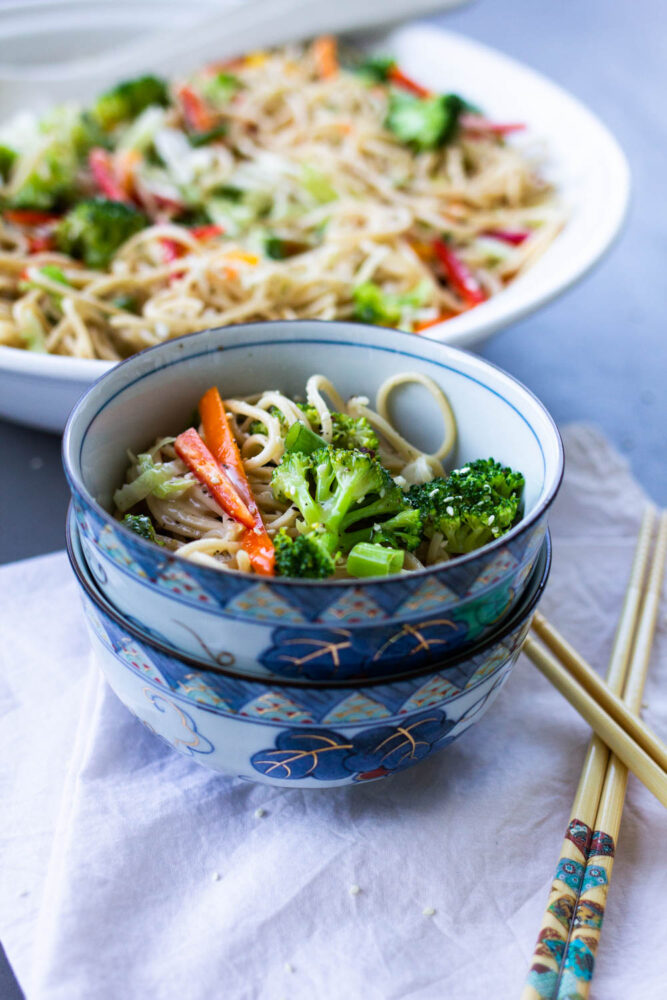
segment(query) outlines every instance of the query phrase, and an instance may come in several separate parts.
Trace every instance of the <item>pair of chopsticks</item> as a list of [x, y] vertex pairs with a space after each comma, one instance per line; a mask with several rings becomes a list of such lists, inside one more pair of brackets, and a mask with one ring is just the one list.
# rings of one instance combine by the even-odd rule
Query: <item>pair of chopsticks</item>
[[638, 718], [658, 612], [667, 550], [667, 513], [662, 514], [649, 568], [655, 510], [648, 507], [643, 518], [624, 602], [617, 629], [605, 685], [592, 669], [541, 615], [536, 615], [532, 627], [542, 643], [530, 636], [523, 648], [534, 663], [587, 720], [595, 732], [589, 744], [556, 872], [521, 1000], [560, 1000], [577, 995], [578, 1000], [588, 998], [599, 940], [626, 791], [628, 770], [632, 770], [663, 804], [667, 805], [667, 746]]

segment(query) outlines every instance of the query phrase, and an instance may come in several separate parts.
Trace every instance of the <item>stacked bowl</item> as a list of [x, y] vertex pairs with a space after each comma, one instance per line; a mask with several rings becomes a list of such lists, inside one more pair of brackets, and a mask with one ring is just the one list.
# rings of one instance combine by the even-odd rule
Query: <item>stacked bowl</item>
[[[562, 476], [562, 448], [556, 427], [540, 402], [510, 376], [472, 355], [406, 334], [345, 323], [288, 320], [205, 331], [142, 352], [110, 371], [83, 396], [70, 417], [64, 440], [64, 463], [72, 494], [67, 547], [80, 587], [97, 659], [115, 693], [142, 722], [174, 748], [213, 768], [251, 780], [318, 787], [375, 779], [412, 765], [456, 738], [481, 716], [510, 672], [549, 574], [550, 556], [546, 517]], [[417, 571], [380, 579], [295, 580], [224, 571], [184, 559], [128, 531], [111, 514], [113, 493], [123, 480], [127, 449], [138, 452], [160, 435], [177, 434], [187, 426], [196, 400], [214, 383], [225, 396], [246, 396], [270, 386], [297, 397], [313, 372], [324, 373], [344, 396], [373, 395], [386, 378], [410, 370], [432, 377], [447, 393], [457, 418], [458, 436], [454, 465], [488, 455], [523, 472], [526, 482], [523, 517], [507, 534], [473, 553]], [[393, 396], [393, 423], [419, 448], [432, 451], [441, 431], [436, 408], [421, 387], [409, 383]]]

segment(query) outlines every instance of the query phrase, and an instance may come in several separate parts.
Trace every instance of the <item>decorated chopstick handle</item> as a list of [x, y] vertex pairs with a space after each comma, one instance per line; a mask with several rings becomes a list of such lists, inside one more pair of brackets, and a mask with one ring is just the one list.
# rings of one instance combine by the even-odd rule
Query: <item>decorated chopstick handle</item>
[[580, 894], [576, 904], [570, 938], [565, 952], [556, 1000], [587, 1000], [589, 994], [601, 932], [615, 851], [615, 844], [612, 835], [596, 829], [592, 836]]
[[580, 892], [584, 885], [588, 853], [593, 833], [591, 827], [579, 819], [573, 818], [569, 823], [551, 890], [521, 1000], [555, 1000], [561, 968]]

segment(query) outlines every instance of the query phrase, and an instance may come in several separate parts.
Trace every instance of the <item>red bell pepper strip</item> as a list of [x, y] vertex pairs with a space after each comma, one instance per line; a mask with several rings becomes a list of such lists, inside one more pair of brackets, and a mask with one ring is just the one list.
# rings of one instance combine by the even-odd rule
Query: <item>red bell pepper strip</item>
[[194, 226], [190, 228], [190, 232], [195, 239], [203, 241], [211, 239], [221, 235], [225, 232], [223, 226], [212, 224], [208, 224], [206, 225]]
[[177, 241], [166, 237], [160, 237], [160, 243], [162, 247], [163, 255], [165, 262], [170, 263], [183, 255], [184, 251], [183, 245]]
[[238, 447], [230, 426], [224, 406], [217, 388], [211, 387], [199, 401], [199, 410], [207, 442], [213, 456], [227, 474], [245, 503], [253, 518], [252, 530], [246, 531], [242, 539], [242, 547], [249, 557], [252, 565], [257, 573], [267, 576], [273, 576], [275, 553], [273, 544], [266, 530], [249, 484]]
[[189, 129], [198, 132], [206, 132], [212, 129], [216, 123], [216, 117], [206, 105], [200, 96], [189, 85], [182, 85], [178, 91], [178, 96], [186, 123]]
[[489, 120], [480, 115], [472, 114], [463, 114], [460, 118], [460, 124], [463, 129], [468, 131], [503, 135], [523, 130], [527, 127], [524, 123], [497, 123]]
[[416, 95], [422, 98], [429, 97], [431, 92], [408, 76], [394, 63], [390, 68], [388, 74], [388, 78], [391, 83]]
[[28, 243], [28, 249], [30, 254], [34, 254], [51, 250], [55, 248], [55, 241], [53, 231], [44, 231], [33, 234], [27, 237]]
[[59, 221], [60, 217], [59, 215], [31, 209], [4, 209], [2, 214], [7, 221], [15, 225], [32, 226], [40, 226], [55, 223]]
[[517, 246], [523, 243], [530, 235], [529, 231], [519, 230], [515, 231], [498, 229], [493, 229], [489, 230], [485, 230], [482, 235], [490, 237], [509, 244]]
[[108, 198], [115, 201], [128, 203], [130, 199], [116, 177], [113, 166], [113, 160], [111, 154], [102, 148], [97, 147], [90, 150], [88, 161], [90, 169], [96, 184], [100, 191]]
[[252, 528], [255, 522], [253, 517], [236, 490], [228, 475], [219, 465], [194, 428], [190, 428], [176, 438], [174, 445], [175, 451], [202, 484], [205, 485], [222, 510], [235, 520], [247, 527]]
[[433, 247], [442, 268], [445, 277], [453, 289], [464, 301], [470, 307], [478, 305], [486, 300], [486, 295], [478, 280], [468, 267], [447, 244], [444, 240], [436, 239], [433, 243]]

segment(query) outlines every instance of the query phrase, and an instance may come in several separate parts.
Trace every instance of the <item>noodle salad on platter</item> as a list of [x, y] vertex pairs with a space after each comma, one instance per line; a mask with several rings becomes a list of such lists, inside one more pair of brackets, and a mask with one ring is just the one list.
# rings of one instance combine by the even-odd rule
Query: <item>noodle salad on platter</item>
[[[296, 578], [383, 577], [416, 570], [468, 553], [503, 536], [523, 515], [524, 475], [488, 458], [478, 459], [447, 473], [443, 464], [456, 445], [457, 426], [448, 398], [433, 380], [421, 373], [403, 373], [387, 379], [378, 391], [374, 410], [363, 395], [344, 400], [326, 376], [313, 374], [305, 385], [305, 401], [297, 402], [276, 389], [224, 402], [214, 386], [199, 401], [195, 423], [176, 437], [161, 437], [140, 454], [130, 454], [124, 483], [114, 494], [115, 514], [127, 529], [186, 558], [218, 569]], [[440, 445], [433, 454], [423, 453], [402, 436], [391, 423], [387, 403], [395, 387], [410, 382], [420, 383], [432, 394], [443, 418], [445, 432]]]
[[419, 332], [484, 302], [528, 268], [552, 241], [563, 224], [563, 212], [537, 161], [511, 141], [523, 124], [490, 121], [461, 95], [432, 93], [406, 75], [391, 58], [370, 58], [339, 50], [335, 40], [326, 36], [304, 46], [289, 46], [206, 67], [184, 80], [167, 81], [148, 75], [119, 84], [86, 107], [60, 106], [38, 119], [24, 112], [0, 128], [0, 345], [74, 357], [119, 360], [167, 339], [210, 327], [268, 319], [348, 319]]

